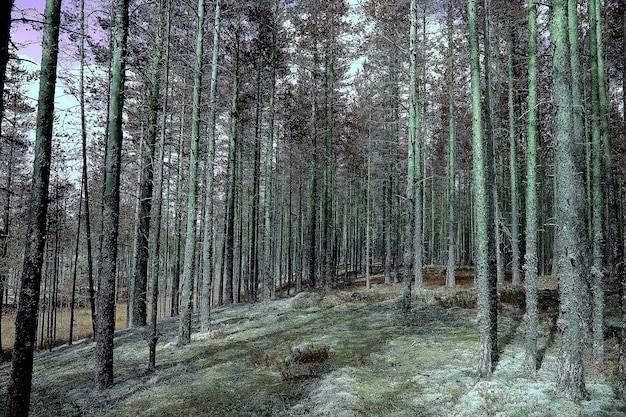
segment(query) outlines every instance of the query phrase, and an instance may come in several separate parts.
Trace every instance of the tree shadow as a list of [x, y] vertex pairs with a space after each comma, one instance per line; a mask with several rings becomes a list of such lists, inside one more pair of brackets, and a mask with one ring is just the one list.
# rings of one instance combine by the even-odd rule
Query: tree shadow
[[536, 363], [536, 370], [541, 369], [542, 364], [545, 358], [546, 352], [550, 348], [554, 345], [556, 339], [557, 327], [557, 323], [558, 313], [550, 313], [549, 317], [551, 321], [550, 332], [545, 344], [542, 348], [538, 350], [537, 354]]

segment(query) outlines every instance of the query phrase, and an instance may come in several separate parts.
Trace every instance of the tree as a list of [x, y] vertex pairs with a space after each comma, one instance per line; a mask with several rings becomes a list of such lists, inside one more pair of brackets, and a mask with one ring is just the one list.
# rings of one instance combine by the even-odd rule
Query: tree
[[48, 207], [52, 136], [53, 132], [54, 100], [57, 74], [58, 48], [60, 25], [61, 0], [47, 0], [44, 13], [44, 29], [37, 116], [37, 122], [29, 219], [21, 281], [18, 309], [15, 323], [16, 327], [9, 387], [7, 391], [5, 416], [27, 416], [29, 411], [33, 365], [33, 354], [35, 343], [44, 250], [46, 238], [46, 224]]
[[0, 32], [0, 139], [2, 136], [2, 123], [4, 111], [4, 94], [3, 96], [7, 65], [9, 58], [9, 47], [11, 23], [11, 11], [13, 7], [13, 0], [5, 0], [0, 7]]
[[162, 73], [161, 64], [163, 57], [163, 42], [166, 22], [165, 13], [166, 9], [164, 0], [160, 0], [158, 4], [157, 19], [157, 30], [153, 55], [150, 70], [148, 109], [147, 132], [143, 139], [142, 167], [139, 202], [139, 222], [137, 227], [135, 255], [134, 286], [132, 320], [132, 326], [145, 326], [147, 318], [147, 286], [151, 212], [153, 198], [154, 182], [155, 148], [158, 129], [158, 117], [161, 105], [160, 91], [161, 87], [161, 77]]
[[538, 79], [537, 56], [537, 6], [534, 0], [530, 0], [528, 5], [529, 37], [529, 53], [528, 76], [529, 81], [528, 94], [528, 120], [526, 170], [526, 232], [525, 261], [524, 268], [525, 272], [526, 304], [526, 316], [525, 368], [528, 373], [532, 374], [536, 373], [537, 360], [538, 315], [537, 306], [537, 267], [538, 261], [537, 246], [537, 143], [538, 111]]
[[197, 183], [198, 159], [198, 146], [200, 131], [200, 107], [202, 84], [202, 68], [205, 10], [205, 0], [198, 0], [197, 7], [197, 16], [196, 57], [194, 70], [191, 145], [190, 154], [187, 211], [187, 218], [182, 281], [182, 310], [179, 322], [178, 345], [188, 345], [191, 341], [191, 316], [193, 305], [193, 272], [195, 252], [196, 220]]
[[268, 301], [273, 297], [274, 281], [272, 274], [271, 261], [271, 246], [272, 238], [271, 224], [273, 163], [275, 114], [276, 78], [277, 56], [277, 28], [278, 0], [273, 0], [272, 7], [271, 40], [269, 94], [269, 114], [267, 138], [267, 153], [266, 158], [264, 220], [263, 270], [262, 287], [262, 296], [264, 301]]
[[578, 197], [584, 188], [581, 174], [577, 168], [577, 148], [572, 130], [573, 112], [572, 78], [568, 29], [568, 9], [566, 0], [552, 0], [551, 39], [553, 46], [553, 93], [556, 110], [555, 130], [556, 148], [556, 175], [557, 233], [561, 236], [556, 253], [559, 271], [559, 284], [560, 306], [558, 325], [560, 334], [559, 361], [556, 393], [567, 398], [581, 399], [587, 396], [584, 380], [581, 343], [582, 335], [579, 319], [582, 312], [580, 302], [580, 276], [579, 265], [584, 263], [580, 236], [585, 230], [580, 221], [580, 205], [582, 200]]
[[489, 377], [497, 360], [497, 296], [496, 285], [494, 240], [490, 235], [489, 229], [493, 229], [493, 197], [489, 165], [493, 166], [493, 152], [488, 143], [486, 148], [483, 138], [478, 33], [477, 14], [477, 0], [469, 0], [468, 8], [470, 35], [471, 67], [472, 113], [473, 139], [472, 143], [473, 155], [474, 209], [476, 227], [475, 242], [475, 279], [478, 289], [479, 356], [478, 373], [480, 377]]
[[455, 287], [455, 251], [456, 247], [455, 240], [455, 193], [456, 189], [455, 160], [456, 135], [455, 114], [455, 92], [454, 81], [455, 77], [454, 72], [454, 34], [453, 5], [452, 0], [448, 2], [447, 20], [448, 30], [448, 48], [449, 52], [448, 59], [448, 120], [448, 223], [448, 255], [446, 271], [446, 286], [451, 287]]
[[99, 286], [97, 304], [96, 351], [96, 385], [98, 389], [105, 389], [113, 386], [113, 343], [115, 327], [115, 293], [118, 251], [120, 184], [121, 157], [123, 133], [123, 118], [126, 48], [128, 33], [128, 18], [129, 0], [116, 0], [115, 11], [114, 43], [108, 122], [108, 138], [106, 147], [105, 172], [102, 202], [101, 236], [100, 243]]
[[411, 306], [411, 282], [413, 278], [413, 269], [422, 268], [421, 261], [421, 256], [417, 256], [417, 251], [421, 251], [421, 239], [417, 241], [421, 235], [421, 223], [417, 217], [422, 206], [421, 199], [415, 198], [419, 195], [416, 189], [422, 185], [416, 183], [416, 177], [421, 171], [418, 163], [419, 157], [418, 135], [419, 129], [419, 121], [417, 67], [417, 0], [411, 0], [410, 7], [410, 41], [409, 51], [410, 65], [409, 86], [410, 90], [409, 101], [409, 130], [407, 176], [406, 195], [407, 199], [405, 216], [406, 238], [404, 252], [404, 279], [402, 305], [403, 311], [408, 311]]
[[211, 291], [213, 280], [213, 253], [214, 249], [213, 242], [214, 223], [213, 208], [213, 188], [216, 120], [217, 104], [217, 84], [220, 30], [221, 8], [221, 0], [217, 0], [215, 6], [212, 62], [209, 98], [208, 139], [207, 150], [205, 208], [204, 239], [203, 264], [202, 296], [201, 301], [201, 331], [205, 332], [209, 330], [210, 322], [210, 313]]

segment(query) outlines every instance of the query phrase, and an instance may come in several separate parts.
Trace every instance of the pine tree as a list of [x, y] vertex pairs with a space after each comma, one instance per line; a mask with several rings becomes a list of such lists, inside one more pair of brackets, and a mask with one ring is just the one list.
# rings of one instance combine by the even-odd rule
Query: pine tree
[[29, 411], [33, 365], [33, 356], [36, 336], [43, 258], [47, 231], [46, 226], [49, 197], [48, 193], [49, 189], [55, 89], [57, 75], [58, 47], [60, 27], [61, 0], [47, 0], [44, 15], [45, 22], [42, 46], [42, 53], [35, 142], [35, 157], [34, 161], [29, 216], [17, 314], [15, 322], [15, 337], [10, 379], [6, 400], [5, 416], [27, 416]]

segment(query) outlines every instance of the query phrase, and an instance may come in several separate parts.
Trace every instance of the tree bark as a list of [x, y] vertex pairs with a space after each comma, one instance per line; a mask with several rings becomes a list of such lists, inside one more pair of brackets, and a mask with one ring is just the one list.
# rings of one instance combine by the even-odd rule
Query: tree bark
[[526, 238], [524, 271], [525, 269], [526, 308], [525, 369], [528, 374], [534, 375], [537, 368], [537, 348], [538, 326], [537, 295], [537, 267], [538, 261], [537, 248], [537, 143], [538, 111], [538, 78], [537, 55], [537, 8], [535, 0], [529, 0], [528, 9], [529, 33], [529, 52], [528, 75], [529, 80], [528, 103], [529, 114], [528, 121], [526, 171]]
[[556, 168], [557, 208], [557, 231], [561, 238], [555, 255], [558, 259], [560, 307], [558, 326], [561, 335], [558, 360], [559, 361], [556, 391], [557, 395], [575, 399], [581, 399], [587, 397], [583, 373], [582, 342], [582, 331], [579, 323], [583, 308], [579, 303], [579, 271], [577, 266], [583, 263], [579, 235], [586, 230], [581, 227], [579, 205], [579, 192], [585, 188], [580, 173], [577, 172], [576, 157], [577, 153], [572, 130], [573, 118], [572, 78], [570, 58], [570, 43], [568, 33], [568, 12], [566, 0], [553, 0], [553, 12], [551, 24], [551, 39], [554, 46], [553, 59], [553, 95], [556, 108], [556, 153], [555, 158]]
[[221, 15], [221, 0], [217, 0], [215, 4], [213, 41], [213, 48], [209, 97], [209, 117], [206, 172], [205, 190], [205, 211], [204, 232], [204, 248], [202, 256], [203, 268], [202, 290], [201, 301], [201, 332], [208, 332], [210, 325], [210, 312], [214, 271], [214, 241], [213, 237], [214, 229], [213, 198], [214, 165], [215, 143], [215, 129], [216, 121], [218, 62], [219, 54], [220, 27]]
[[158, 130], [158, 118], [161, 105], [160, 93], [162, 72], [161, 65], [163, 58], [163, 42], [165, 29], [164, 0], [158, 2], [157, 23], [157, 30], [155, 42], [155, 48], [152, 59], [150, 71], [150, 86], [148, 102], [148, 119], [147, 134], [143, 137], [144, 143], [142, 156], [142, 171], [140, 189], [139, 212], [139, 222], [137, 230], [135, 254], [134, 283], [132, 326], [145, 326], [147, 322], [147, 286], [149, 257], [150, 225], [153, 199], [154, 181], [155, 147]]
[[270, 90], [269, 103], [269, 113], [266, 158], [264, 216], [264, 235], [263, 258], [262, 298], [265, 302], [269, 300], [273, 297], [274, 283], [274, 278], [271, 272], [271, 255], [272, 233], [271, 227], [272, 193], [274, 138], [275, 108], [276, 78], [277, 30], [277, 26], [278, 0], [274, 0], [272, 4], [272, 33], [270, 59], [270, 77], [269, 86]]
[[105, 183], [103, 194], [99, 282], [99, 287], [97, 305], [96, 348], [96, 385], [98, 389], [105, 389], [113, 386], [113, 342], [115, 327], [115, 313], [116, 299], [115, 294], [118, 248], [117, 244], [119, 219], [121, 153], [123, 134], [122, 130], [123, 118], [126, 46], [128, 31], [128, 18], [129, 0], [117, 0], [115, 4], [116, 12], [114, 35], [114, 46], [108, 124], [108, 138], [106, 151], [105, 172]]
[[202, 84], [202, 68], [205, 10], [205, 0], [198, 0], [197, 7], [198, 18], [197, 27], [196, 47], [195, 51], [196, 57], [194, 69], [193, 103], [192, 114], [192, 124], [188, 191], [186, 237], [184, 249], [182, 295], [182, 310], [179, 322], [178, 345], [188, 345], [191, 341], [191, 317], [193, 306], [193, 271], [195, 254], [196, 232], [196, 215], [198, 160], [198, 153], [200, 126], [200, 108]]
[[476, 233], [475, 238], [475, 278], [478, 289], [478, 298], [479, 354], [478, 375], [483, 378], [490, 376], [497, 359], [497, 302], [494, 237], [489, 229], [493, 230], [494, 221], [493, 216], [493, 193], [489, 170], [493, 170], [492, 149], [487, 142], [486, 150], [483, 135], [478, 35], [477, 12], [477, 0], [469, 0], [468, 4], [470, 35], [471, 67], [473, 150], [474, 208]]
[[416, 214], [422, 209], [422, 203], [418, 196], [416, 189], [421, 187], [421, 184], [416, 184], [416, 177], [421, 171], [418, 163], [420, 148], [418, 144], [419, 136], [419, 115], [418, 92], [419, 86], [417, 76], [417, 0], [410, 0], [410, 28], [409, 51], [410, 66], [409, 81], [409, 131], [408, 150], [407, 173], [405, 223], [404, 271], [404, 276], [402, 302], [402, 309], [407, 313], [411, 307], [411, 287], [413, 276], [413, 269], [422, 269], [421, 258], [417, 253], [418, 249], [421, 256], [421, 240], [417, 243], [417, 236], [421, 234], [422, 223], [418, 220]]
[[35, 142], [35, 156], [33, 171], [30, 207], [18, 308], [15, 323], [15, 337], [9, 386], [7, 390], [5, 416], [27, 416], [29, 412], [35, 340], [44, 249], [46, 238], [46, 224], [48, 208], [48, 194], [50, 175], [51, 151], [54, 117], [54, 102], [57, 73], [58, 45], [60, 27], [61, 0], [47, 0], [44, 15], [45, 22], [42, 47], [42, 53]]

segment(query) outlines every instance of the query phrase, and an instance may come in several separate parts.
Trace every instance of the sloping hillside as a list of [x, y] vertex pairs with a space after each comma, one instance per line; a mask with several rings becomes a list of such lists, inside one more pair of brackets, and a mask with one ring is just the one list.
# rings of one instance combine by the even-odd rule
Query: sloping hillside
[[[177, 320], [167, 319], [160, 323], [161, 338], [157, 353], [158, 371], [147, 372], [148, 352], [147, 331], [142, 329], [123, 330], [116, 337], [115, 387], [105, 392], [94, 391], [93, 376], [94, 343], [87, 341], [36, 355], [32, 407], [32, 416], [444, 416], [626, 416], [626, 405], [615, 398], [613, 374], [616, 338], [607, 340], [608, 370], [598, 375], [587, 372], [590, 400], [576, 403], [558, 399], [553, 394], [557, 348], [553, 309], [547, 292], [540, 331], [541, 367], [535, 379], [527, 379], [522, 372], [524, 327], [519, 305], [524, 295], [520, 289], [503, 289], [500, 322], [501, 360], [491, 381], [480, 381], [476, 378], [477, 342], [473, 290], [462, 288], [451, 293], [443, 289], [429, 289], [417, 295], [413, 311], [406, 316], [399, 311], [400, 285], [391, 286], [377, 285], [370, 291], [358, 286], [327, 293], [304, 293], [268, 304], [244, 305], [218, 309], [213, 314], [213, 330], [208, 334], [195, 334], [191, 346], [176, 347]], [[9, 364], [0, 365], [0, 391], [7, 388]]]

